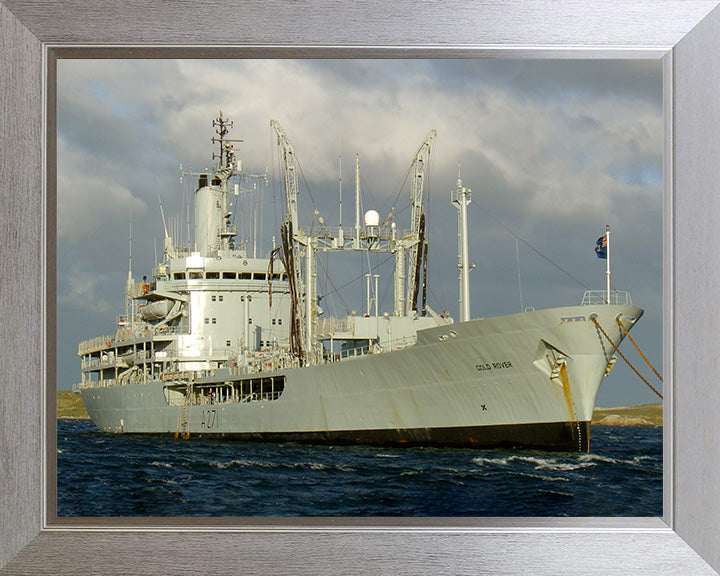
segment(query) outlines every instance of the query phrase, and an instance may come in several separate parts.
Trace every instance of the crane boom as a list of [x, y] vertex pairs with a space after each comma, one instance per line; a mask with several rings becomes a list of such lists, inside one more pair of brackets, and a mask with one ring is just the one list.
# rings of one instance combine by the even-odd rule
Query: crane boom
[[312, 348], [311, 340], [312, 336], [311, 325], [312, 314], [308, 311], [304, 318], [301, 312], [301, 297], [307, 310], [311, 310], [312, 302], [312, 295], [307, 293], [312, 283], [303, 284], [301, 243], [307, 245], [307, 260], [311, 258], [312, 245], [307, 238], [299, 238], [302, 234], [298, 221], [297, 208], [298, 182], [296, 158], [292, 144], [277, 120], [271, 120], [270, 124], [277, 136], [277, 142], [282, 152], [284, 171], [286, 202], [286, 213], [281, 229], [283, 262], [288, 276], [291, 300], [290, 339], [291, 353], [303, 363], [308, 361], [308, 353]]
[[414, 156], [411, 167], [412, 176], [410, 196], [411, 206], [411, 234], [416, 241], [408, 250], [408, 278], [406, 303], [407, 307], [407, 314], [417, 310], [417, 301], [419, 289], [421, 263], [424, 252], [422, 244], [424, 240], [425, 233], [424, 196], [425, 183], [430, 155], [432, 141], [437, 136], [437, 131], [433, 129], [428, 134]]
[[286, 195], [286, 221], [290, 222], [293, 230], [297, 231], [299, 228], [297, 218], [297, 208], [298, 182], [296, 158], [293, 147], [289, 139], [280, 125], [276, 120], [271, 120], [270, 124], [277, 136], [278, 144], [282, 151], [284, 166], [284, 172]]

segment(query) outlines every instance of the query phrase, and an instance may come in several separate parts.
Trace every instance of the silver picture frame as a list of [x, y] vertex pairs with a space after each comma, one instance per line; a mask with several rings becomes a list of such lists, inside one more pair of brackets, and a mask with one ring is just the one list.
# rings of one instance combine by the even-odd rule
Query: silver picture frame
[[[720, 567], [720, 415], [720, 387], [716, 386], [720, 339], [713, 337], [719, 320], [715, 214], [720, 214], [720, 140], [716, 135], [720, 122], [720, 11], [717, 0], [536, 1], [518, 0], [426, 2], [399, 1], [267, 2], [203, 0], [195, 3], [89, 0], [38, 3], [31, 0], [0, 0], [0, 247], [1, 372], [0, 379], [0, 574], [156, 574], [471, 574], [716, 574]], [[664, 511], [662, 518], [369, 519], [58, 519], [55, 515], [55, 381], [55, 208], [54, 75], [57, 58], [120, 57], [303, 57], [657, 58], [663, 60], [665, 117], [664, 182], [664, 372], [665, 376]]]

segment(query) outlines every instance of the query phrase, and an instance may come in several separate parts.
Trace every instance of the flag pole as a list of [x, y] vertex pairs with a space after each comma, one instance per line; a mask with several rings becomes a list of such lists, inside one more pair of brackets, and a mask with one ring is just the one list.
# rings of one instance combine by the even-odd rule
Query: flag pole
[[607, 302], [608, 306], [611, 303], [610, 298], [611, 278], [610, 263], [610, 232], [609, 225], [606, 225], [606, 273], [607, 295]]

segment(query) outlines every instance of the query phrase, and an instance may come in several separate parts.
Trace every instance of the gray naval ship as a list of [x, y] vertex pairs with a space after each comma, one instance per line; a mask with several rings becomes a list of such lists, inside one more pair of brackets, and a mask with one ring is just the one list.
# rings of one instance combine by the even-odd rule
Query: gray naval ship
[[[360, 214], [359, 166], [356, 159], [355, 221], [352, 229], [330, 228], [321, 219], [311, 228], [298, 225], [298, 165], [292, 144], [278, 122], [270, 122], [282, 160], [284, 176], [284, 216], [277, 245], [267, 257], [258, 258], [239, 243], [231, 212], [233, 195], [247, 178], [229, 133], [232, 123], [221, 114], [213, 123], [219, 150], [214, 170], [195, 175], [193, 245], [178, 247], [165, 229], [164, 256], [149, 278], [136, 283], [128, 273], [126, 314], [119, 316], [116, 332], [79, 343], [82, 379], [77, 385], [91, 419], [104, 431], [123, 433], [163, 433], [185, 438], [213, 434], [245, 440], [485, 447], [525, 447], [549, 450], [582, 451], [590, 450], [590, 422], [599, 385], [615, 363], [615, 349], [642, 314], [624, 291], [587, 291], [580, 305], [532, 311], [494, 318], [470, 319], [468, 282], [467, 209], [471, 196], [459, 178], [451, 197], [458, 213], [459, 322], [434, 311], [425, 303], [427, 243], [424, 204], [427, 173], [435, 131], [431, 131], [413, 156], [410, 169], [410, 228], [397, 228], [392, 211], [382, 223], [376, 211]], [[318, 306], [317, 255], [327, 251], [385, 252], [394, 256], [392, 312], [378, 310], [377, 276], [366, 275], [367, 293], [364, 313], [329, 319]]]

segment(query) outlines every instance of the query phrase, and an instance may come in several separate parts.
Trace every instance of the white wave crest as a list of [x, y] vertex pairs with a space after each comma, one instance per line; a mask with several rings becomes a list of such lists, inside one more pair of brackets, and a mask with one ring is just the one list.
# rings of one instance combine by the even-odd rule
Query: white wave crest
[[626, 463], [628, 462], [609, 457], [596, 454], [583, 454], [578, 458], [583, 462], [602, 462], [614, 464]]
[[514, 461], [525, 462], [535, 465], [535, 470], [571, 471], [598, 465], [595, 462], [585, 462], [581, 461], [577, 462], [564, 462], [554, 458], [547, 458], [527, 456], [511, 456], [507, 461]]
[[488, 464], [494, 464], [507, 465], [509, 460], [508, 458], [493, 458], [477, 457], [472, 459], [472, 462], [480, 466]]
[[569, 478], [559, 476], [555, 477], [538, 474], [534, 474], [518, 472], [514, 472], [513, 474], [519, 476], [547, 481], [556, 482], [570, 482]]

